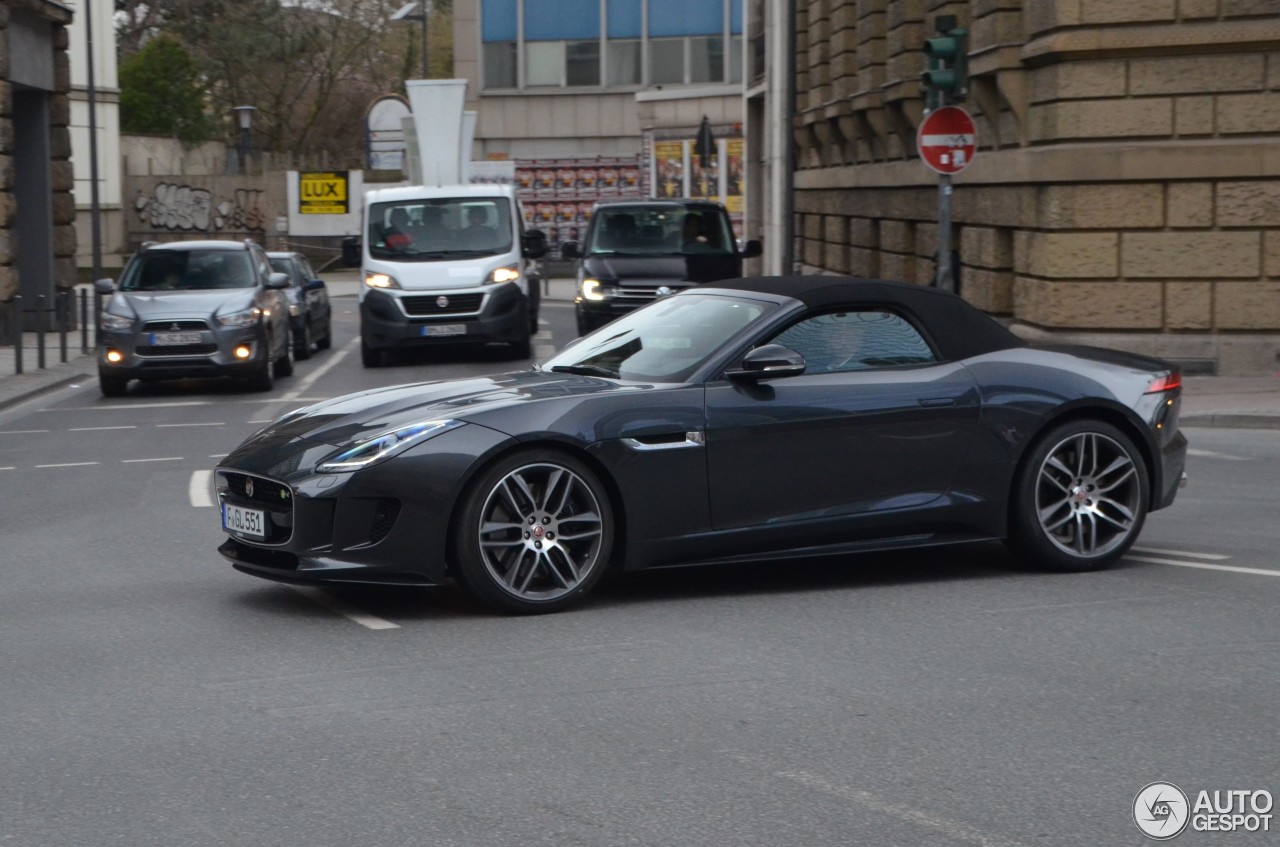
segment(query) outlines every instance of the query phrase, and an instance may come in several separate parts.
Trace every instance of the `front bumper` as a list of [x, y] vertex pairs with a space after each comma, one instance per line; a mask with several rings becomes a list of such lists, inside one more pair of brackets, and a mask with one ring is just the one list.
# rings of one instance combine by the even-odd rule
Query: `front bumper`
[[[192, 377], [246, 377], [260, 371], [270, 356], [268, 335], [262, 325], [241, 328], [205, 328], [191, 331], [200, 335], [199, 343], [176, 345], [155, 344], [159, 333], [143, 330], [105, 331], [101, 333], [97, 354], [98, 371], [103, 377], [129, 379], [168, 379]], [[236, 357], [233, 350], [242, 345], [249, 345], [251, 355], [242, 359]], [[118, 363], [107, 360], [108, 351], [115, 351], [122, 357]]]
[[472, 289], [449, 291], [402, 291], [368, 290], [360, 304], [361, 332], [365, 345], [373, 349], [399, 348], [494, 342], [519, 343], [528, 336], [528, 302], [520, 287], [512, 282]]

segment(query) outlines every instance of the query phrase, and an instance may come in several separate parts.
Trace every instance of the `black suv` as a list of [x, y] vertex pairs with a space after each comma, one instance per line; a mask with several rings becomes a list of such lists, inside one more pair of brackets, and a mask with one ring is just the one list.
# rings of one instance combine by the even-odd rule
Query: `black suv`
[[716, 202], [688, 200], [645, 200], [603, 203], [594, 208], [583, 243], [567, 242], [562, 247], [562, 256], [577, 260], [576, 318], [579, 335], [589, 332], [629, 311], [692, 285], [742, 277], [742, 260], [760, 255], [761, 243], [751, 240], [739, 251], [725, 206]]

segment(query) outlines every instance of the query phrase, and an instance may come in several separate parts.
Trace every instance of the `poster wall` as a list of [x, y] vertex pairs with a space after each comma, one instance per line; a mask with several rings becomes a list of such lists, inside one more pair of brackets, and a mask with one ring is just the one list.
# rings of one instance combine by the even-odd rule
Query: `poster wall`
[[745, 143], [742, 137], [717, 138], [717, 154], [706, 169], [702, 168], [700, 158], [693, 153], [694, 138], [684, 139], [655, 139], [651, 145], [652, 172], [654, 177], [652, 196], [661, 199], [687, 197], [725, 203], [737, 237], [741, 239], [745, 207]]
[[603, 200], [644, 198], [642, 162], [640, 156], [561, 159], [513, 159], [514, 170], [512, 179], [524, 212], [526, 227], [545, 231], [553, 255], [558, 255], [560, 245], [567, 241], [580, 241], [594, 204]]

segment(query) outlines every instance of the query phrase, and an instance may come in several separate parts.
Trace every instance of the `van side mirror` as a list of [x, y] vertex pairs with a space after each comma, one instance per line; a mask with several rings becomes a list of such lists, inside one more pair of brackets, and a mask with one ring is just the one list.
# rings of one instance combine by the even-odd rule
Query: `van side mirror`
[[525, 258], [532, 259], [539, 259], [546, 255], [547, 249], [547, 242], [545, 233], [540, 230], [529, 230], [523, 235], [522, 251]]
[[742, 258], [746, 259], [750, 258], [754, 258], [762, 255], [763, 250], [761, 241], [757, 240], [748, 240], [744, 246], [742, 252]]
[[774, 344], [767, 344], [752, 350], [743, 357], [741, 369], [726, 371], [725, 376], [732, 380], [755, 381], [771, 378], [797, 376], [805, 372], [806, 364], [802, 355], [795, 351], [782, 345]]
[[582, 254], [580, 246], [578, 242], [567, 241], [561, 244], [561, 257], [567, 259], [578, 259], [582, 258]]
[[362, 244], [359, 236], [350, 236], [343, 239], [341, 246], [341, 260], [344, 267], [351, 268], [355, 268], [360, 267], [362, 258]]
[[114, 284], [112, 280], [108, 278], [95, 280], [94, 287], [95, 293], [100, 295], [107, 296], [111, 295], [114, 291]]

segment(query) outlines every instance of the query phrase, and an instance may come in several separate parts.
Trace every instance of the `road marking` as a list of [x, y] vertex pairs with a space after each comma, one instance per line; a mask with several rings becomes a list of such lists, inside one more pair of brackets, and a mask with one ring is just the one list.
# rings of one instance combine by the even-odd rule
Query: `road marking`
[[26, 430], [24, 431], [0, 431], [0, 435], [36, 434], [45, 434], [50, 432], [50, 430]]
[[117, 426], [86, 427], [76, 428], [71, 428], [69, 432], [103, 431], [110, 430], [127, 430], [136, 429], [137, 425], [121, 425]]
[[1280, 571], [1272, 570], [1196, 562], [1182, 561], [1152, 557], [1127, 555], [1125, 558], [1133, 561], [1191, 568], [1264, 576], [1280, 577]]
[[138, 409], [183, 407], [212, 405], [215, 401], [202, 401], [181, 401], [150, 403], [133, 403], [105, 404], [86, 407], [65, 407], [43, 408], [38, 411], [46, 413], [74, 411], [132, 410]]
[[211, 470], [197, 470], [192, 473], [188, 488], [189, 501], [192, 507], [213, 507], [215, 503], [212, 494], [211, 482], [213, 473]]
[[1225, 560], [1231, 558], [1229, 555], [1218, 554], [1200, 553], [1185, 551], [1135, 546], [1130, 549], [1136, 552], [1153, 554], [1165, 556], [1183, 556], [1198, 559], [1204, 559], [1212, 561], [1216, 561]]
[[7, 466], [5, 467], [0, 467], [0, 471], [11, 470], [16, 470], [16, 467], [11, 466]]
[[775, 776], [836, 797], [853, 802], [861, 806], [940, 833], [952, 839], [986, 847], [1026, 847], [1023, 843], [986, 833], [962, 823], [932, 816], [913, 808], [890, 802], [873, 794], [847, 786], [831, 783], [817, 775], [802, 771], [777, 771]]
[[266, 419], [256, 419], [250, 420], [246, 423], [253, 424], [265, 424], [273, 422], [276, 418], [270, 418]]
[[179, 461], [183, 460], [184, 457], [165, 457], [161, 458], [152, 458], [130, 459], [121, 460], [122, 463], [141, 463], [156, 462]]
[[354, 347], [358, 340], [353, 340], [346, 348], [334, 352], [325, 364], [307, 374], [307, 376], [300, 380], [294, 390], [286, 393], [281, 399], [292, 401], [298, 399], [303, 392], [311, 388], [316, 381], [344, 359]]
[[1231, 461], [1247, 461], [1246, 458], [1228, 454], [1205, 450], [1197, 449], [1187, 449], [1187, 455], [1199, 457], [1216, 458]]
[[91, 461], [89, 462], [66, 463], [54, 464], [39, 464], [34, 467], [38, 468], [54, 468], [77, 467], [96, 465], [100, 463], [95, 461]]
[[157, 427], [162, 428], [206, 427], [216, 427], [225, 426], [224, 422], [196, 422], [194, 423], [182, 423], [156, 424]]
[[212, 458], [216, 459], [223, 458], [230, 454], [226, 453], [219, 454], [210, 454], [208, 458]]
[[399, 625], [390, 622], [363, 612], [331, 596], [319, 589], [308, 586], [284, 585], [305, 597], [353, 622], [372, 630], [399, 629]]

